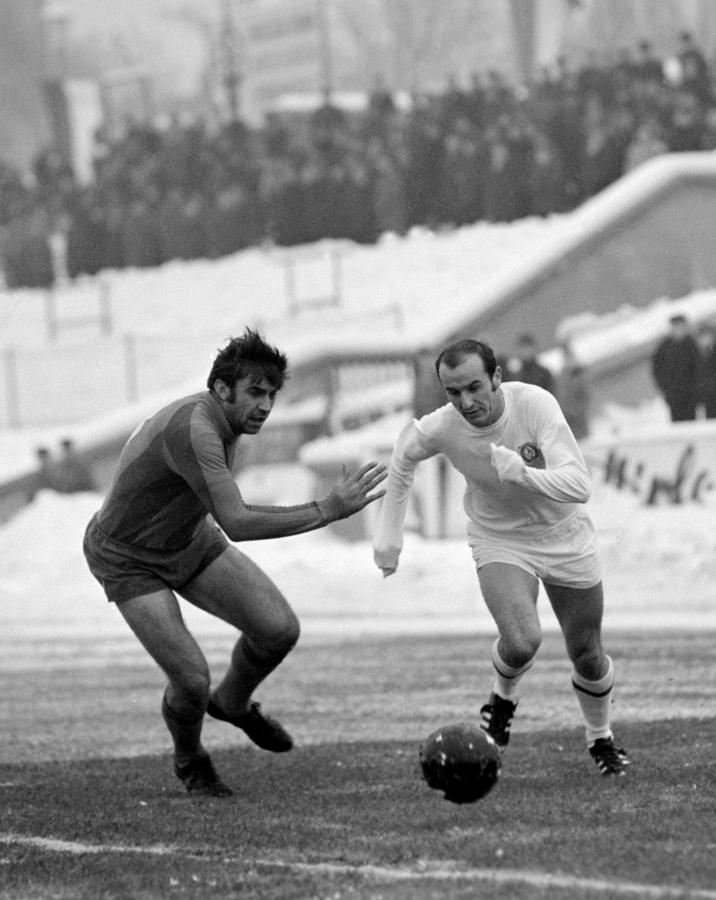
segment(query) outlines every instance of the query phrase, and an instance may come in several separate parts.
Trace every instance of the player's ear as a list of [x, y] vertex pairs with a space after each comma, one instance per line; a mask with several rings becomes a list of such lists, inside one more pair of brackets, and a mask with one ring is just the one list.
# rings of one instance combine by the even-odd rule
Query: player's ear
[[216, 379], [213, 384], [213, 388], [216, 394], [223, 400], [228, 400], [231, 394], [231, 390], [229, 386], [221, 379]]
[[500, 385], [502, 380], [502, 370], [500, 365], [497, 365], [494, 373], [491, 380], [492, 384], [492, 390], [495, 392]]

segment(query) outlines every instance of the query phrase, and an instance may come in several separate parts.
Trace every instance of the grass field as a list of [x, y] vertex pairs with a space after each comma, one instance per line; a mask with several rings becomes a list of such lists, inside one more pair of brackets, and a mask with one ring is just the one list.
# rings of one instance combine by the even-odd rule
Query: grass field
[[[484, 800], [469, 806], [452, 806], [421, 781], [417, 755], [421, 740], [438, 725], [475, 715], [490, 685], [489, 637], [473, 635], [367, 639], [300, 645], [259, 696], [292, 729], [298, 745], [292, 753], [275, 757], [255, 749], [226, 724], [207, 721], [204, 739], [223, 777], [237, 792], [228, 800], [190, 800], [171, 772], [169, 743], [158, 712], [163, 679], [129, 638], [98, 645], [85, 638], [60, 646], [23, 643], [7, 634], [0, 641], [0, 797], [0, 896], [4, 900], [126, 898], [255, 898], [259, 900], [484, 898], [716, 898], [716, 633], [608, 635], [620, 680], [614, 711], [616, 735], [634, 759], [627, 778], [603, 780], [587, 755], [560, 637], [548, 634], [525, 688], [499, 784]], [[217, 677], [227, 659], [228, 642], [216, 638], [203, 644]]]

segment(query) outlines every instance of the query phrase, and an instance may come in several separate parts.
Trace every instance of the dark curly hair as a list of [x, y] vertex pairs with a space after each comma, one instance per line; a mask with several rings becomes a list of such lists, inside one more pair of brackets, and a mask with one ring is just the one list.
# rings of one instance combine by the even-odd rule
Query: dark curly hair
[[259, 380], [264, 377], [278, 390], [283, 386], [287, 377], [287, 357], [275, 347], [265, 342], [257, 332], [247, 327], [242, 336], [229, 338], [224, 347], [218, 351], [207, 380], [207, 387], [212, 390], [217, 379], [221, 380], [233, 390], [236, 381], [253, 374]]

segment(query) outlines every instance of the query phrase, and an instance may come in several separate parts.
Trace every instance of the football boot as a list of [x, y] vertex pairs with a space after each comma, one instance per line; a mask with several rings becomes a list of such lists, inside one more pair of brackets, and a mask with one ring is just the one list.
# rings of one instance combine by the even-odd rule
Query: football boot
[[175, 764], [174, 769], [176, 775], [183, 783], [188, 793], [192, 796], [219, 797], [233, 796], [233, 791], [221, 781], [209, 756], [207, 755], [193, 760], [182, 766]]
[[507, 746], [510, 736], [510, 729], [517, 705], [517, 703], [503, 698], [493, 692], [490, 696], [488, 703], [483, 706], [480, 711], [480, 726], [486, 733], [490, 735], [501, 750]]
[[231, 716], [218, 706], [214, 700], [210, 698], [206, 712], [215, 719], [227, 722], [244, 731], [251, 741], [263, 749], [276, 753], [290, 751], [293, 746], [293, 740], [290, 735], [277, 720], [262, 712], [260, 703], [252, 700], [248, 712], [238, 716]]
[[596, 763], [600, 771], [603, 776], [624, 776], [626, 767], [631, 763], [625, 751], [616, 747], [612, 738], [600, 738], [595, 741], [593, 745], [589, 747], [589, 753]]

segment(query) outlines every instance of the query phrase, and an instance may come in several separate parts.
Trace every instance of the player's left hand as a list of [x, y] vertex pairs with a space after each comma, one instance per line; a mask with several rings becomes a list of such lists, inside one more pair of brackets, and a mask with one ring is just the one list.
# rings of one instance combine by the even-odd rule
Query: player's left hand
[[518, 453], [506, 447], [491, 443], [491, 462], [497, 471], [500, 481], [511, 481], [516, 482], [521, 481], [524, 473], [525, 463]]
[[389, 576], [397, 571], [399, 558], [401, 550], [397, 547], [389, 547], [385, 549], [374, 548], [374, 560], [379, 569], [380, 568], [384, 578]]

